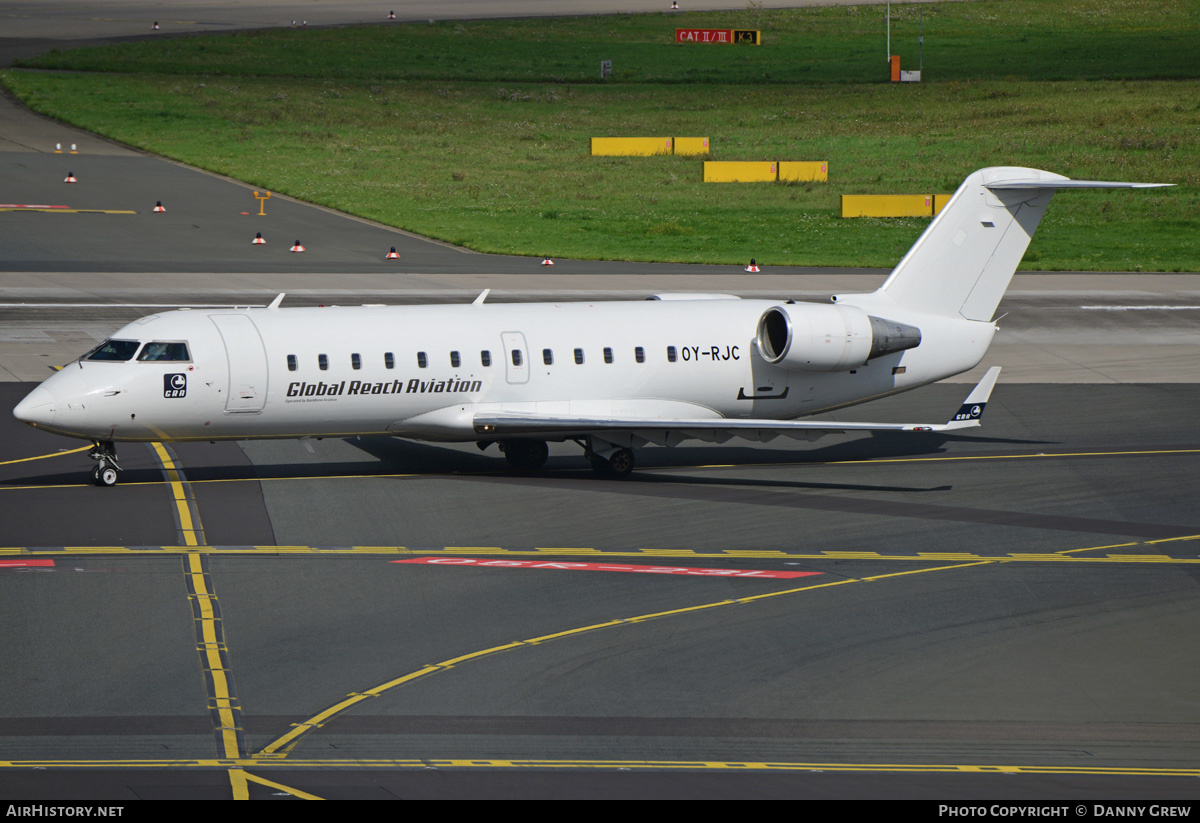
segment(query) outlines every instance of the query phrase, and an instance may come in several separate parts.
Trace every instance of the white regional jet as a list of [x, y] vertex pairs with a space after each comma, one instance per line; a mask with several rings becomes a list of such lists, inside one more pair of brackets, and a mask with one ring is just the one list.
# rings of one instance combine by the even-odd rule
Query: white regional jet
[[486, 291], [472, 305], [281, 308], [282, 293], [266, 308], [172, 311], [138, 319], [34, 389], [13, 411], [17, 419], [52, 433], [94, 441], [92, 481], [107, 487], [118, 482], [117, 441], [163, 441], [387, 435], [424, 440], [496, 443], [512, 467], [534, 470], [547, 460], [547, 441], [576, 441], [597, 472], [623, 477], [634, 468], [633, 448], [647, 444], [671, 446], [691, 438], [723, 443], [734, 437], [765, 441], [781, 435], [808, 439], [843, 431], [947, 431], [977, 426], [1000, 368], [991, 368], [950, 421], [939, 424], [885, 424], [812, 421], [802, 418], [928, 384], [969, 370], [981, 361], [996, 330], [992, 316], [1055, 190], [1072, 188], [1133, 188], [1159, 184], [1076, 181], [1044, 170], [998, 167], [973, 172], [875, 293], [834, 296], [832, 304], [740, 299], [731, 295], [667, 294], [636, 302], [486, 304]]

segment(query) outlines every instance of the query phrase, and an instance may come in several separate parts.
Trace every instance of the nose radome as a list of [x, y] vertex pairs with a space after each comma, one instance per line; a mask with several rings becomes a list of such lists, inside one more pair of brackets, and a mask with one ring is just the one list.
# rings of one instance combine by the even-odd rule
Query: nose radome
[[34, 425], [43, 424], [47, 425], [52, 422], [55, 411], [55, 396], [42, 386], [38, 386], [17, 405], [13, 411], [14, 417], [23, 422]]

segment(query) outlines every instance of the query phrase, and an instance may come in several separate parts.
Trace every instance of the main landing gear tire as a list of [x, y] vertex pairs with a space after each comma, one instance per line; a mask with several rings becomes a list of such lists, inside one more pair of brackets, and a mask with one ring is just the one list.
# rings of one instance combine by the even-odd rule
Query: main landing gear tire
[[539, 469], [545, 464], [548, 458], [548, 447], [545, 441], [529, 440], [510, 440], [499, 444], [510, 466], [519, 471], [531, 471]]
[[118, 478], [118, 472], [113, 466], [95, 466], [91, 471], [91, 476], [93, 484], [100, 486], [112, 486], [116, 485]]
[[603, 476], [622, 478], [628, 477], [634, 469], [635, 461], [633, 452], [626, 448], [619, 448], [606, 459], [592, 453], [587, 456], [594, 471]]

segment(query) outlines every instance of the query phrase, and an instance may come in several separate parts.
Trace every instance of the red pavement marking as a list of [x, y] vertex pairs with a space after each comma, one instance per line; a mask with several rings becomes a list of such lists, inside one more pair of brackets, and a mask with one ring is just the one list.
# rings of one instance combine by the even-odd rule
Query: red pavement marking
[[392, 563], [484, 567], [495, 568], [516, 568], [603, 571], [736, 578], [779, 579], [790, 579], [823, 574], [815, 572], [676, 567], [633, 564], [594, 563], [547, 561], [485, 560], [470, 558], [438, 557], [423, 557], [403, 560], [388, 561]]

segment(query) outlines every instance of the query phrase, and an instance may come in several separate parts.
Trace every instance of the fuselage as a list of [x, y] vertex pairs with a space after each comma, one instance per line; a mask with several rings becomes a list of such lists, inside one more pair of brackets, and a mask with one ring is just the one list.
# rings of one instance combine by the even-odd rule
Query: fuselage
[[631, 415], [645, 417], [794, 419], [923, 385], [969, 369], [980, 361], [994, 333], [993, 323], [892, 312], [890, 318], [920, 327], [921, 345], [839, 371], [803, 371], [766, 362], [755, 334], [759, 318], [779, 300], [691, 299], [622, 302], [234, 309], [173, 311], [138, 319], [109, 338], [120, 343], [102, 356], [86, 355], [49, 378], [16, 408], [15, 416], [47, 431], [99, 441], [198, 440], [385, 434], [433, 440], [478, 440], [470, 421], [477, 413], [516, 412], [586, 416]]

